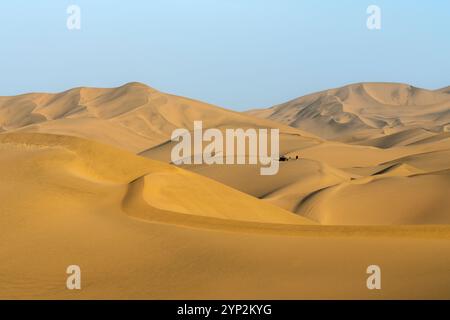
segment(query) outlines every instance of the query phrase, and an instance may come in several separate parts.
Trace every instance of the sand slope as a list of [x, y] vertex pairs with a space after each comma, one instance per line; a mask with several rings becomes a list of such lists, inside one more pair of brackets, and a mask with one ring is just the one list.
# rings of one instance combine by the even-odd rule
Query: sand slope
[[[78, 138], [44, 134], [1, 134], [0, 139], [0, 241], [0, 298], [185, 298], [374, 298], [449, 298], [450, 232], [449, 227], [331, 227], [310, 225], [308, 221], [210, 180], [163, 163], [146, 159], [115, 148]], [[366, 266], [375, 263], [383, 267], [383, 290], [378, 292], [366, 290]], [[79, 264], [82, 271], [82, 291], [69, 291], [65, 287], [67, 265]]]
[[[353, 145], [336, 142], [297, 143], [301, 140], [280, 136], [281, 152], [292, 159], [299, 155], [299, 159], [281, 163], [278, 174], [271, 176], [261, 176], [259, 165], [184, 165], [183, 168], [196, 172], [295, 213], [306, 216], [322, 224], [368, 225], [403, 224], [424, 224], [449, 223], [450, 215], [450, 205], [445, 196], [448, 192], [448, 186], [450, 163], [450, 138], [445, 132], [410, 144], [387, 148]], [[146, 151], [142, 155], [170, 162], [170, 152], [173, 144], [169, 143]], [[346, 192], [333, 192], [333, 197], [321, 195], [328, 194], [332, 190], [342, 190]], [[420, 174], [424, 177], [415, 177]], [[414, 202], [409, 201], [414, 198]]]
[[160, 92], [141, 83], [132, 82], [117, 88], [90, 88], [86, 87], [76, 88], [58, 94], [35, 93], [9, 97], [0, 97], [0, 131], [16, 131], [61, 134], [82, 137], [113, 145], [137, 153], [163, 143], [169, 139], [173, 131], [178, 128], [186, 128], [192, 131], [194, 122], [201, 119], [205, 128], [279, 128], [282, 132], [310, 137], [314, 135], [267, 120], [260, 119], [214, 106], [209, 104], [186, 98]]
[[[450, 121], [450, 96], [446, 89], [433, 91], [417, 88], [406, 84], [384, 83], [360, 83], [350, 85], [340, 88], [328, 90], [308, 95], [268, 109], [250, 110], [248, 114], [277, 121], [315, 134], [324, 138], [365, 144], [365, 140], [370, 140], [377, 137], [382, 137], [408, 130], [407, 139], [411, 139], [414, 133], [421, 135], [426, 134], [431, 135], [448, 130], [448, 125]], [[397, 134], [394, 138], [397, 140], [396, 144], [402, 141]], [[423, 129], [416, 131], [409, 130], [415, 128]], [[393, 143], [389, 145], [378, 145], [389, 147]]]
[[[130, 83], [118, 88], [105, 89], [91, 88], [78, 88], [57, 94], [32, 94], [0, 98], [0, 112], [3, 130], [10, 132], [37, 132], [60, 133], [85, 137], [128, 149], [148, 158], [169, 162], [174, 142], [168, 141], [173, 128], [185, 128], [192, 130], [194, 120], [203, 120], [204, 128], [213, 127], [223, 131], [227, 128], [280, 128], [280, 153], [292, 157], [300, 156], [300, 160], [281, 164], [280, 172], [274, 177], [260, 176], [259, 166], [213, 166], [197, 165], [184, 167], [255, 197], [263, 199], [272, 204], [300, 215], [309, 215], [311, 219], [323, 223], [323, 219], [316, 214], [309, 214], [304, 205], [305, 199], [314, 200], [314, 206], [322, 208], [323, 197], [312, 197], [327, 188], [347, 183], [358, 184], [352, 193], [359, 194], [358, 188], [363, 188], [361, 181], [366, 181], [375, 172], [383, 169], [384, 163], [416, 154], [446, 150], [449, 146], [448, 132], [433, 133], [423, 128], [414, 128], [397, 131], [393, 128], [391, 133], [364, 140], [365, 145], [359, 146], [325, 141], [302, 131], [270, 121], [230, 111], [189, 99], [166, 94], [139, 83]], [[413, 92], [407, 87], [388, 87], [392, 92], [388, 95], [380, 85], [367, 85], [353, 85], [336, 93], [352, 101], [367, 103], [366, 99], [401, 104], [440, 103], [439, 97], [435, 97], [431, 92]], [[364, 214], [352, 215], [340, 222], [347, 224], [400, 224], [437, 223], [447, 221], [444, 213], [440, 219], [418, 219], [415, 210], [397, 219], [398, 206], [383, 209], [375, 222], [371, 217], [364, 221]], [[159, 203], [172, 203], [177, 199], [184, 202], [181, 207], [192, 205], [190, 196], [183, 200], [178, 194], [180, 189], [173, 183], [164, 187], [165, 190], [177, 190], [163, 197], [159, 194], [149, 192], [148, 185], [161, 184], [175, 180], [182, 185], [194, 185], [190, 179], [182, 181], [163, 175], [139, 178], [130, 188], [149, 197], [160, 197]], [[205, 200], [211, 196], [199, 196], [200, 207], [189, 207], [198, 215], [209, 206]], [[241, 210], [242, 219], [248, 211], [257, 216], [250, 203]], [[162, 206], [156, 209], [185, 212], [173, 203], [172, 207]], [[138, 212], [143, 203], [134, 197], [129, 197]], [[446, 153], [435, 153], [442, 163], [447, 161]], [[354, 209], [360, 212], [365, 210], [367, 202], [362, 202]], [[433, 165], [422, 173], [438, 171]], [[209, 194], [209, 188], [203, 190], [201, 182], [195, 186]], [[437, 187], [435, 180], [430, 180], [429, 188]], [[247, 158], [256, 156], [246, 153], [238, 156]], [[431, 195], [424, 200], [427, 204], [433, 202]], [[373, 199], [378, 199], [381, 195], [374, 191]], [[390, 109], [399, 109], [399, 105], [390, 105]], [[382, 208], [370, 204], [375, 211]], [[446, 210], [446, 203], [442, 203], [441, 210]], [[237, 206], [231, 203], [228, 212]], [[218, 217], [224, 217], [224, 213], [216, 213]], [[367, 109], [379, 110], [373, 105]], [[436, 158], [424, 162], [437, 162]], [[394, 164], [403, 164], [400, 160]], [[388, 219], [383, 223], [385, 215]]]
[[[392, 298], [450, 298], [450, 204], [448, 194], [450, 183], [450, 150], [448, 89], [429, 91], [398, 84], [359, 84], [316, 94], [261, 112], [269, 120], [227, 110], [200, 102], [163, 93], [139, 83], [129, 83], [117, 89], [78, 88], [57, 94], [30, 94], [0, 99], [0, 298], [158, 298], [207, 299]], [[192, 130], [194, 120], [202, 120], [205, 128], [280, 128], [280, 153], [295, 160], [280, 163], [280, 170], [276, 176], [261, 176], [258, 165], [185, 165], [180, 168], [169, 164], [173, 142], [169, 141], [172, 130], [179, 127]], [[67, 265], [78, 264], [82, 269], [82, 291], [69, 291], [65, 287]], [[372, 264], [381, 265], [383, 278], [381, 292], [366, 289], [366, 267]], [[297, 125], [313, 134], [286, 125]], [[314, 134], [339, 140], [327, 141]], [[254, 157], [247, 151], [241, 157]]]
[[443, 93], [450, 94], [450, 86], [448, 86], [437, 90], [436, 91]]

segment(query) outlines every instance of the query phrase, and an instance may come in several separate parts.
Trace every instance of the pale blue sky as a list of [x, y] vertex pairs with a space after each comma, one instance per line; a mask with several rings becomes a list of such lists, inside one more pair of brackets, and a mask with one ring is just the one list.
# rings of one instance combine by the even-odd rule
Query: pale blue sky
[[[117, 86], [130, 81], [140, 81], [160, 90], [202, 100], [238, 110], [270, 106], [308, 93], [355, 82], [370, 81], [403, 82], [430, 89], [450, 85], [450, 1], [392, 0], [155, 0], [140, 1], [85, 0], [16, 0], [0, 2], [0, 95], [10, 95], [33, 91], [55, 92], [78, 86]], [[382, 11], [382, 29], [377, 32], [366, 29], [366, 9], [371, 4], [379, 5]], [[71, 3], [81, 7], [81, 31], [69, 31], [66, 26], [67, 8]]]

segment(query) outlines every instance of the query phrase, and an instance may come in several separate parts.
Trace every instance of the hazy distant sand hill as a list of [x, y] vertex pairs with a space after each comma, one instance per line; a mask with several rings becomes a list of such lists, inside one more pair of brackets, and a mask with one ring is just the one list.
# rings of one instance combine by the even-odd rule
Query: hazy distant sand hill
[[[200, 102], [159, 92], [139, 83], [109, 89], [79, 88], [56, 94], [28, 94], [12, 97], [0, 97], [0, 261], [0, 298], [369, 298], [450, 298], [450, 197], [450, 134], [448, 130], [448, 90], [426, 91], [403, 85], [379, 84], [361, 84], [329, 91], [344, 102], [345, 112], [326, 104], [325, 93], [316, 94], [321, 103], [310, 102], [318, 108], [298, 106], [298, 114], [309, 108], [320, 113], [296, 128], [278, 122], [227, 110]], [[179, 167], [168, 164], [173, 143], [169, 141], [173, 129], [183, 127], [192, 130], [194, 120], [202, 120], [205, 128], [280, 128], [281, 154], [298, 159], [282, 163], [276, 176], [261, 176], [256, 165], [194, 165]], [[83, 288], [80, 292], [65, 289], [65, 270], [69, 264], [80, 264], [83, 274]], [[366, 267], [375, 263], [383, 267], [383, 291], [369, 291], [366, 287]], [[321, 126], [342, 142], [328, 141], [315, 135]], [[288, 113], [295, 114], [295, 107], [291, 106]]]
[[433, 91], [417, 88], [405, 84], [383, 83], [360, 83], [308, 95], [268, 109], [252, 110], [247, 114], [278, 121], [308, 131], [324, 138], [386, 148], [395, 145], [403, 145], [415, 142], [450, 131], [450, 96], [448, 87], [440, 90]]

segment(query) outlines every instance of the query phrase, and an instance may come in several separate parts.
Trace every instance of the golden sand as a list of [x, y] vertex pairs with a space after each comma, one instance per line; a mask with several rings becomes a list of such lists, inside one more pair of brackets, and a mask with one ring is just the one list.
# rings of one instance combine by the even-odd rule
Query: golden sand
[[[403, 85], [383, 84], [362, 84], [305, 97], [299, 101], [277, 106], [278, 114], [294, 114], [295, 106], [312, 105], [312, 114], [322, 114], [314, 124], [306, 115], [288, 122], [274, 118], [272, 110], [242, 114], [192, 100], [162, 93], [137, 82], [111, 89], [79, 88], [56, 94], [32, 94], [0, 98], [0, 270], [0, 298], [38, 299], [47, 298], [80, 299], [84, 298], [277, 299], [323, 298], [328, 299], [429, 298], [450, 299], [450, 139], [446, 126], [450, 97], [444, 90], [428, 91]], [[201, 120], [209, 128], [280, 128], [280, 153], [298, 159], [280, 163], [280, 172], [274, 176], [260, 176], [258, 165], [194, 165], [178, 167], [170, 164], [170, 133], [177, 127], [192, 129], [193, 120]], [[74, 263], [82, 269], [82, 290], [66, 289], [66, 268]], [[374, 263], [382, 268], [382, 290], [368, 290], [366, 268]], [[325, 136], [320, 129], [327, 116], [335, 121]], [[333, 106], [337, 98], [342, 109]], [[287, 124], [311, 131], [306, 132]], [[382, 125], [381, 118], [390, 125]]]

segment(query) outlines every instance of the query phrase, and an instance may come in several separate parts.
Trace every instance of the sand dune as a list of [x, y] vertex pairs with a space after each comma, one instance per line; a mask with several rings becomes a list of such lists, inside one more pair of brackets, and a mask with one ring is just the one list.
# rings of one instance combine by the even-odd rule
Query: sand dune
[[[414, 128], [426, 130], [427, 134], [432, 135], [447, 130], [447, 126], [450, 122], [450, 96], [446, 89], [432, 91], [418, 88], [404, 84], [384, 83], [360, 83], [308, 95], [268, 109], [252, 110], [248, 114], [277, 121], [315, 134], [324, 138], [348, 142], [357, 142], [364, 145], [366, 140], [408, 130], [407, 138], [410, 139]], [[397, 143], [402, 141], [397, 134]], [[418, 134], [424, 134], [419, 129]]]
[[[200, 102], [163, 93], [139, 83], [130, 83], [116, 89], [78, 88], [57, 94], [30, 94], [0, 99], [0, 298], [180, 298], [184, 299], [329, 298], [449, 298], [450, 286], [450, 203], [448, 197], [450, 182], [450, 137], [448, 127], [449, 104], [447, 90], [428, 91], [404, 85], [382, 84], [360, 84], [311, 95], [290, 103], [254, 113], [270, 120], [227, 110]], [[191, 129], [195, 120], [202, 120], [205, 128], [280, 128], [280, 153], [293, 160], [281, 163], [277, 176], [260, 176], [259, 165], [186, 165], [179, 167], [169, 164], [173, 143], [169, 140], [173, 128]], [[368, 291], [365, 284], [367, 265], [377, 264], [383, 267], [383, 291]], [[83, 288], [80, 292], [65, 289], [66, 266], [79, 264], [83, 272]], [[247, 151], [241, 157], [255, 157]], [[336, 140], [319, 139], [316, 134]]]
[[194, 120], [202, 120], [205, 128], [211, 127], [218, 128], [236, 127], [243, 128], [280, 128], [282, 132], [310, 137], [314, 135], [286, 126], [281, 126], [275, 122], [256, 118], [190, 99], [160, 92], [143, 84], [132, 82], [117, 88], [90, 88], [84, 87], [72, 89], [58, 94], [36, 93], [10, 97], [0, 97], [0, 131], [38, 132], [78, 136], [113, 145], [137, 153], [163, 143], [169, 139], [174, 129], [181, 128], [193, 129]]
[[[314, 160], [347, 173], [347, 179], [340, 175], [342, 181], [336, 181], [334, 185], [324, 185], [321, 189], [317, 187], [309, 189], [310, 193], [299, 193], [291, 204], [291, 211], [307, 216], [321, 223], [326, 223], [324, 218], [309, 213], [312, 207], [323, 214], [330, 211], [330, 216], [326, 220], [331, 224], [407, 224], [448, 223], [450, 203], [445, 199], [448, 188], [450, 161], [450, 140], [446, 138], [386, 149], [382, 149], [363, 146], [355, 146], [338, 143], [329, 143], [311, 147], [300, 151], [303, 157]], [[323, 194], [333, 194], [333, 200], [329, 202], [330, 208], [326, 210], [323, 206], [327, 201]], [[349, 214], [348, 218], [340, 220], [338, 212], [344, 212]], [[306, 182], [298, 181], [303, 186], [307, 186]], [[270, 202], [278, 203], [276, 198]], [[343, 194], [340, 201], [338, 194]], [[307, 198], [309, 206], [304, 203]], [[328, 179], [334, 175], [328, 174]], [[414, 202], [407, 200], [414, 198]], [[361, 216], [357, 217], [360, 212]]]
[[[0, 256], [15, 259], [2, 259], [0, 266], [0, 298], [64, 298], [69, 299], [92, 298], [314, 298], [447, 298], [449, 279], [445, 267], [450, 264], [450, 230], [446, 227], [405, 227], [401, 228], [341, 227], [324, 227], [305, 224], [306, 220], [207, 179], [166, 164], [146, 159], [108, 146], [78, 138], [44, 134], [1, 134], [0, 139], [0, 226]], [[389, 285], [379, 293], [371, 292], [365, 288], [366, 266], [376, 262], [388, 270], [383, 279]], [[79, 264], [82, 270], [82, 291], [70, 291], [65, 288], [65, 268], [71, 264]], [[232, 204], [246, 211], [230, 210]], [[408, 262], [418, 257], [422, 258], [412, 265]]]
[[439, 92], [443, 93], [450, 94], [450, 86], [449, 86], [436, 90]]
[[[294, 159], [298, 155], [300, 159], [280, 163], [280, 170], [276, 176], [261, 176], [258, 165], [234, 166], [210, 165], [185, 165], [184, 168], [196, 172], [295, 213], [306, 216], [320, 223], [326, 223], [317, 215], [309, 215], [304, 202], [308, 198], [309, 206], [321, 208], [325, 198], [317, 196], [329, 187], [341, 187], [351, 183], [350, 193], [344, 193], [349, 200], [346, 207], [341, 209], [350, 212], [349, 208], [358, 213], [340, 220], [336, 214], [336, 220], [330, 218], [331, 224], [367, 225], [374, 224], [424, 224], [447, 223], [450, 216], [449, 203], [441, 198], [447, 191], [445, 182], [450, 175], [444, 171], [450, 168], [450, 140], [446, 132], [430, 137], [426, 136], [421, 140], [413, 139], [410, 144], [387, 148], [353, 145], [336, 142], [299, 143], [299, 138], [289, 140], [287, 136], [281, 136], [280, 140], [282, 153]], [[389, 188], [385, 188], [383, 183], [375, 183], [380, 188], [368, 188], [369, 185], [375, 184], [372, 180], [374, 175], [391, 166], [407, 167], [409, 165], [418, 169], [411, 174], [432, 174], [439, 172], [444, 172], [442, 177], [434, 179], [413, 178], [404, 179], [402, 183], [388, 183]], [[168, 143], [143, 152], [143, 156], [152, 157], [170, 163], [170, 150], [174, 144]], [[421, 192], [414, 188], [410, 188], [410, 184], [419, 187], [418, 180], [426, 190], [439, 190], [435, 192], [423, 192], [417, 201], [422, 201], [423, 206], [411, 206], [407, 199], [413, 197], [415, 192]], [[401, 170], [392, 170], [383, 176], [405, 177]], [[424, 214], [424, 208], [433, 205], [434, 210], [421, 220], [417, 217]], [[372, 211], [377, 219], [371, 218], [367, 211]], [[334, 198], [330, 202], [330, 209], [335, 207]], [[365, 194], [366, 199], [360, 196], [361, 191]], [[334, 211], [331, 209], [327, 211], [332, 215]], [[386, 203], [392, 204], [385, 207]]]
[[[5, 170], [14, 163], [6, 161], [17, 161], [12, 173], [5, 172], [4, 185], [8, 177], [14, 178], [16, 184], [23, 179], [29, 186], [26, 192], [31, 192], [34, 177], [26, 174], [36, 168], [35, 174], [52, 177], [58, 180], [57, 184], [63, 185], [66, 179], [72, 182], [66, 186], [76, 191], [77, 179], [82, 183], [94, 182], [100, 187], [104, 185], [118, 184], [129, 188], [132, 184], [141, 182], [144, 187], [136, 189], [140, 191], [139, 195], [131, 194], [127, 190], [126, 198], [142, 198], [144, 202], [148, 204], [148, 212], [153, 208], [190, 215], [198, 215], [225, 219], [261, 222], [284, 223], [311, 223], [306, 220], [227, 187], [214, 181], [173, 166], [147, 159], [104, 145], [72, 137], [42, 134], [17, 133], [0, 135], [1, 150], [5, 161], [4, 165]], [[45, 191], [45, 184], [38, 180], [34, 196]], [[237, 215], [232, 206], [242, 207], [244, 214]], [[51, 165], [55, 166], [52, 173]], [[80, 189], [84, 194], [87, 190]]]
[[400, 225], [423, 224], [450, 224], [448, 189], [450, 189], [450, 177], [448, 173], [424, 174], [416, 174], [409, 168], [401, 167], [386, 173], [367, 178], [363, 178], [330, 187], [310, 195], [297, 206], [297, 212], [302, 215], [324, 224], [337, 225], [356, 225], [360, 224], [367, 225], [372, 224], [381, 225], [396, 224]]
[[[447, 223], [450, 217], [449, 204], [441, 199], [445, 190], [448, 174], [444, 172], [437, 178], [406, 178], [401, 169], [391, 170], [383, 175], [379, 172], [390, 166], [404, 168], [409, 165], [408, 159], [422, 159], [417, 174], [432, 175], [436, 172], [449, 169], [450, 158], [447, 153], [450, 148], [450, 137], [442, 125], [436, 133], [425, 127], [428, 123], [422, 119], [432, 115], [427, 111], [418, 111], [421, 104], [432, 110], [439, 109], [442, 114], [446, 114], [449, 106], [444, 98], [431, 92], [400, 85], [376, 84], [351, 85], [334, 93], [342, 96], [346, 93], [348, 101], [355, 104], [351, 107], [355, 109], [358, 102], [364, 105], [359, 112], [364, 115], [371, 114], [376, 118], [385, 117], [389, 114], [394, 115], [396, 111], [406, 124], [406, 119], [415, 124], [410, 126], [374, 129], [363, 128], [359, 133], [364, 139], [354, 139], [352, 144], [312, 139], [304, 136], [282, 133], [280, 137], [280, 152], [288, 157], [301, 159], [280, 164], [280, 172], [274, 177], [260, 176], [258, 166], [189, 165], [184, 167], [300, 215], [304, 215], [320, 223], [325, 223], [325, 219], [316, 214], [310, 214], [311, 209], [306, 209], [305, 203], [308, 199], [308, 207], [321, 208], [316, 211], [333, 213], [333, 209], [325, 210], [324, 203], [329, 197], [321, 197], [325, 190], [351, 185], [344, 194], [350, 199], [342, 210], [349, 213], [348, 218], [340, 218], [339, 214], [326, 220], [333, 224], [367, 225], [374, 224], [424, 224]], [[142, 152], [141, 155], [170, 163], [170, 152], [175, 144], [169, 141], [165, 143]], [[436, 193], [424, 192], [420, 198], [424, 206], [412, 206], [405, 200], [414, 195], [414, 188], [409, 188], [410, 184], [418, 186], [415, 181], [420, 181], [427, 190], [440, 190]], [[423, 208], [434, 205], [434, 212], [423, 218]], [[376, 214], [376, 219], [365, 213], [370, 208]], [[346, 125], [346, 130], [352, 131], [359, 129], [350, 124]], [[331, 209], [338, 201], [336, 197], [329, 201]], [[276, 112], [277, 116], [282, 116], [284, 108], [280, 107]], [[383, 199], [396, 205], [384, 206]], [[382, 113], [378, 117], [375, 113], [376, 109]], [[250, 157], [255, 156], [247, 153], [241, 156]], [[393, 183], [397, 177], [403, 182]], [[374, 182], [382, 176], [385, 180]], [[372, 189], [371, 185], [382, 186]], [[393, 179], [386, 180], [387, 174]], [[412, 110], [402, 111], [404, 107]], [[366, 109], [364, 103], [370, 103]], [[431, 157], [422, 157], [429, 153]], [[350, 214], [350, 207], [355, 214]], [[312, 100], [320, 99], [315, 96]]]

